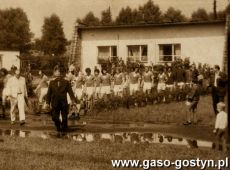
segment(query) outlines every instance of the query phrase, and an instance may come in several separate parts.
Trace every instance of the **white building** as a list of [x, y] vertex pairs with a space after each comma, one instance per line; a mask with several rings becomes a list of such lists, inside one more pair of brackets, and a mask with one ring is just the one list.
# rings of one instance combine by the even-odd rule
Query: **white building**
[[10, 70], [12, 66], [13, 65], [17, 67], [19, 70], [20, 68], [20, 61], [19, 57], [20, 53], [19, 51], [0, 51], [0, 68], [7, 68], [5, 69]]
[[[189, 57], [191, 62], [200, 63], [206, 63], [212, 66], [216, 64], [220, 65], [222, 68], [226, 36], [225, 25], [225, 21], [207, 21], [205, 22], [168, 23], [158, 24], [132, 25], [106, 26], [76, 26], [75, 34], [77, 34], [75, 42], [76, 42], [75, 49], [78, 49], [76, 56], [77, 60], [83, 69], [87, 67], [94, 68], [94, 66], [99, 66], [102, 60], [108, 60], [108, 58], [116, 56], [127, 61], [128, 58], [133, 61], [138, 60], [144, 63], [148, 63], [151, 62], [155, 64], [174, 61], [175, 57], [185, 58]], [[76, 48], [77, 45], [80, 48]]]

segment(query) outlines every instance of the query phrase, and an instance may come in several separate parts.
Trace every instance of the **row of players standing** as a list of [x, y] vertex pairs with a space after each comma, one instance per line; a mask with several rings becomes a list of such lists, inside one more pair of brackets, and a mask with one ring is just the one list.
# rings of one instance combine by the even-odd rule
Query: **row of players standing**
[[95, 68], [93, 74], [90, 68], [86, 68], [84, 74], [78, 70], [77, 72], [74, 68], [70, 69], [66, 77], [72, 84], [73, 91], [75, 92], [76, 97], [80, 100], [82, 100], [83, 96], [87, 96], [88, 106], [88, 110], [92, 105], [93, 100], [100, 99], [106, 97], [111, 94], [122, 97], [125, 94], [131, 95], [135, 95], [137, 92], [141, 91], [149, 95], [154, 88], [158, 92], [166, 90], [166, 89], [172, 91], [177, 87], [182, 88], [187, 84], [191, 87], [193, 83], [204, 77], [200, 76], [199, 78], [199, 73], [194, 64], [186, 71], [181, 67], [183, 66], [178, 66], [176, 69], [171, 67], [164, 67], [160, 68], [158, 72], [154, 71], [152, 66], [148, 65], [143, 71], [138, 67], [134, 68], [131, 72], [127, 72], [127, 71], [120, 67], [116, 67], [112, 74], [108, 73], [106, 69], [101, 69], [101, 75], [99, 69]]
[[132, 72], [128, 73], [128, 72], [122, 70], [122, 68], [116, 68], [116, 72], [112, 74], [108, 73], [105, 68], [101, 70], [101, 75], [99, 69], [95, 69], [93, 75], [90, 68], [85, 68], [85, 75], [79, 71], [71, 71], [67, 74], [66, 78], [73, 83], [73, 89], [77, 89], [84, 92], [84, 86], [86, 91], [88, 86], [89, 91], [95, 92], [101, 94], [110, 94], [113, 90], [116, 95], [124, 89], [129, 87], [131, 95], [142, 88], [145, 93], [148, 93], [151, 88], [156, 87], [158, 91], [163, 90], [167, 88], [173, 89], [173, 87], [178, 86], [183, 87], [183, 85], [187, 84], [191, 85], [193, 81], [194, 82], [198, 81], [198, 76], [199, 74], [194, 65], [192, 65], [190, 71], [189, 69], [188, 75], [180, 66], [176, 71], [172, 71], [172, 67], [164, 68], [160, 69], [157, 73], [152, 71], [152, 66], [146, 66], [145, 71], [141, 72], [139, 68], [134, 68]]

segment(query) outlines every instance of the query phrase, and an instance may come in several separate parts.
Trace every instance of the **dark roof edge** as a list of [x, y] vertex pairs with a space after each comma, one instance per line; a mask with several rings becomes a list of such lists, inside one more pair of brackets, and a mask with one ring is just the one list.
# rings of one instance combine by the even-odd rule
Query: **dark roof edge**
[[152, 23], [138, 24], [122, 25], [109, 25], [89, 26], [77, 25], [76, 27], [79, 29], [85, 30], [90, 29], [102, 29], [123, 28], [127, 28], [148, 27], [152, 27], [169, 26], [176, 26], [181, 25], [181, 26], [185, 25], [189, 25], [210, 24], [225, 24], [226, 22], [226, 21], [224, 18], [223, 20], [219, 20], [205, 21], [199, 21], [183, 22], [167, 23]]

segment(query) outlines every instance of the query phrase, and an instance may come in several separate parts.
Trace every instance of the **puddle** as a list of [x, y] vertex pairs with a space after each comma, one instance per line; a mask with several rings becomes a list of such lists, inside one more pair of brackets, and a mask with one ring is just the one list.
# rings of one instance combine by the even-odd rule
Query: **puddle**
[[[168, 135], [160, 133], [153, 133], [147, 132], [149, 133], [139, 132], [124, 132], [102, 133], [87, 133], [83, 132], [85, 133], [69, 133], [63, 134], [61, 138], [81, 142], [87, 142], [104, 141], [116, 143], [131, 143], [135, 144], [144, 143], [149, 143], [175, 145], [185, 146], [191, 148], [211, 148], [213, 147], [213, 143], [209, 141], [197, 140], [188, 139], [174, 136], [175, 135]], [[57, 138], [57, 136], [56, 132], [34, 131], [13, 130], [13, 129], [6, 130], [0, 129], [0, 136], [8, 136], [26, 138], [28, 137], [33, 138], [40, 138], [44, 139], [53, 138]]]

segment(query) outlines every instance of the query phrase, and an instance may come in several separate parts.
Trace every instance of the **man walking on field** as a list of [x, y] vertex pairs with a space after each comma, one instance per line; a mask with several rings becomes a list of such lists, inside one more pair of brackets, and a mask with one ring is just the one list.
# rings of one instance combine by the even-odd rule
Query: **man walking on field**
[[[75, 102], [76, 100], [72, 90], [70, 82], [64, 79], [63, 72], [63, 71], [59, 66], [55, 66], [54, 71], [54, 73], [55, 79], [50, 82], [48, 89], [46, 101], [46, 104], [51, 104], [52, 110], [52, 119], [54, 122], [58, 132], [64, 132], [68, 127], [68, 119], [67, 121], [68, 110], [67, 93], [68, 93], [71, 99], [71, 100]], [[60, 121], [60, 114], [62, 119]]]
[[7, 89], [8, 87], [10, 100], [11, 109], [10, 107], [11, 124], [14, 124], [16, 119], [15, 110], [17, 105], [19, 111], [19, 115], [20, 125], [24, 125], [25, 123], [25, 99], [27, 99], [28, 95], [27, 96], [26, 82], [24, 77], [20, 76], [20, 72], [21, 71], [17, 70], [15, 71], [15, 75], [8, 80]]

